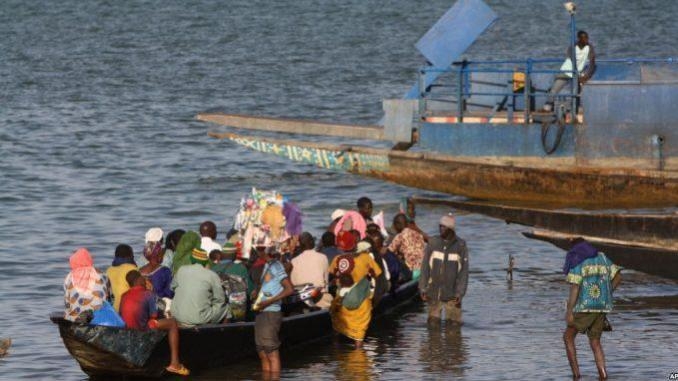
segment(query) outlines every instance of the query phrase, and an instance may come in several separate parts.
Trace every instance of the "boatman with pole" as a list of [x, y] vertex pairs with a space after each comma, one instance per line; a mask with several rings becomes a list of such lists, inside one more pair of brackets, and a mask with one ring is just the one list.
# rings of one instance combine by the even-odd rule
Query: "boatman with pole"
[[445, 313], [444, 320], [451, 322], [462, 324], [462, 316], [461, 305], [467, 289], [469, 265], [466, 242], [456, 235], [455, 227], [456, 221], [454, 215], [448, 214], [441, 218], [439, 224], [440, 235], [430, 238], [421, 267], [421, 275], [419, 281], [419, 287], [422, 299], [427, 302], [429, 310], [429, 323], [444, 319], [441, 313], [443, 309]]

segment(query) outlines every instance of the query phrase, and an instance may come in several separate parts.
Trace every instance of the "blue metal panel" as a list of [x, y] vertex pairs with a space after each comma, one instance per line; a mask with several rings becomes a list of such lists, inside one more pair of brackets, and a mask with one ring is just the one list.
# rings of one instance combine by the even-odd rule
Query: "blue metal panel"
[[595, 73], [591, 80], [592, 81], [640, 81], [640, 66], [636, 64], [606, 64], [597, 64]]
[[445, 13], [438, 21], [416, 44], [417, 49], [436, 67], [447, 67], [460, 58], [461, 56], [471, 45], [497, 18], [496, 13], [481, 0], [458, 0], [456, 4]]
[[[461, 56], [484, 31], [498, 19], [497, 15], [481, 0], [458, 0], [415, 45], [425, 58], [436, 67], [447, 68], [454, 62], [459, 60]], [[427, 72], [425, 76], [425, 87], [431, 86], [442, 73], [438, 72]], [[404, 99], [418, 99], [419, 91], [418, 82], [405, 94]]]
[[[541, 124], [522, 125], [504, 124], [486, 124], [464, 123], [454, 124], [432, 123], [423, 123], [420, 130], [420, 145], [424, 148], [447, 154], [458, 156], [538, 157], [546, 157], [541, 140]], [[575, 128], [569, 124], [565, 129], [559, 148], [549, 157], [565, 157], [574, 155], [574, 146]], [[555, 135], [556, 130], [555, 126], [548, 132], [549, 139]]]
[[678, 84], [629, 84], [599, 83], [591, 82], [585, 86], [582, 95], [582, 102], [585, 112], [586, 128], [578, 144], [577, 154], [588, 158], [617, 157], [627, 157], [646, 158], [651, 161], [655, 155], [654, 139], [658, 136], [663, 137], [662, 153], [665, 158], [678, 157], [678, 130], [675, 125], [678, 118]]
[[[443, 73], [439, 71], [434, 72], [425, 72], [425, 87], [427, 87], [434, 83], [437, 78]], [[403, 99], [418, 99], [419, 95], [419, 84], [415, 83], [405, 95]]]

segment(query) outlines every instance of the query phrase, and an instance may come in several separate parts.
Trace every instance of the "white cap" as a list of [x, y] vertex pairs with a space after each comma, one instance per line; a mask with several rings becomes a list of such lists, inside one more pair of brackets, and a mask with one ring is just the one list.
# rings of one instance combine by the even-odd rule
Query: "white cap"
[[371, 243], [365, 241], [361, 241], [357, 244], [356, 253], [361, 253], [370, 251], [371, 247]]
[[145, 242], [147, 243], [152, 242], [156, 242], [160, 241], [163, 237], [164, 233], [162, 229], [158, 227], [155, 227], [148, 230], [145, 235]]
[[331, 217], [332, 221], [333, 221], [339, 218], [343, 217], [343, 216], [346, 212], [345, 210], [341, 209], [336, 209], [331, 215]]

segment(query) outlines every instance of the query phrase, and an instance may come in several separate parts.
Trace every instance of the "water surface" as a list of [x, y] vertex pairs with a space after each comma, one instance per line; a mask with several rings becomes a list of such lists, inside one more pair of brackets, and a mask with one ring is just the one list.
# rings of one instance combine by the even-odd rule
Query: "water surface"
[[[416, 79], [416, 68], [424, 62], [412, 45], [452, 5], [452, 1], [232, 1], [65, 1], [56, 2], [7, 0], [0, 3], [0, 279], [0, 336], [15, 339], [10, 356], [0, 359], [0, 379], [82, 379], [86, 377], [66, 351], [47, 315], [62, 306], [62, 281], [68, 270], [67, 257], [77, 246], [89, 247], [98, 266], [107, 267], [117, 243], [129, 243], [140, 252], [145, 231], [151, 226], [195, 228], [205, 219], [214, 219], [222, 231], [230, 224], [240, 198], [250, 187], [275, 188], [297, 201], [305, 213], [305, 228], [319, 234], [334, 208], [350, 208], [358, 197], [368, 195], [392, 217], [400, 197], [417, 190], [293, 164], [206, 137], [207, 125], [193, 120], [196, 113], [207, 110], [316, 119], [352, 123], [373, 123], [381, 117], [381, 99], [401, 96]], [[472, 270], [468, 296], [464, 301], [466, 325], [460, 330], [427, 327], [422, 305], [414, 306], [371, 333], [364, 353], [326, 343], [303, 347], [284, 355], [283, 379], [470, 379], [566, 379], [569, 373], [561, 341], [566, 287], [559, 272], [564, 253], [544, 243], [528, 241], [520, 236], [521, 228], [479, 216], [464, 215], [459, 218], [459, 234], [469, 242]], [[677, 283], [629, 272], [617, 295], [619, 307], [611, 318], [616, 330], [603, 339], [613, 379], [665, 379], [675, 367]], [[676, 56], [678, 1], [638, 2], [603, 0], [580, 2], [579, 26], [588, 30], [600, 57], [639, 56]], [[502, 19], [469, 50], [468, 58], [518, 58], [527, 55], [560, 57], [567, 43], [568, 19], [559, 3], [534, 0], [488, 1]], [[206, 374], [195, 379], [259, 378], [257, 361], [248, 361]], [[581, 370], [590, 376], [596, 372], [584, 338], [579, 343]], [[420, 224], [432, 232], [442, 208], [420, 209]], [[504, 269], [509, 253], [517, 258], [518, 269], [514, 282], [506, 283]]]

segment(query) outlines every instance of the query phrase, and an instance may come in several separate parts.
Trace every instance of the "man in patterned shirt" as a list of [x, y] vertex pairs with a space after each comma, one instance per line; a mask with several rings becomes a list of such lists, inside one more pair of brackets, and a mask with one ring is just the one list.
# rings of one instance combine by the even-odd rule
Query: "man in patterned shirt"
[[586, 333], [589, 339], [591, 347], [599, 374], [600, 379], [607, 379], [604, 354], [600, 341], [602, 331], [606, 329], [606, 314], [613, 309], [612, 293], [621, 282], [620, 268], [612, 263], [603, 253], [599, 253], [594, 247], [582, 238], [578, 238], [573, 241], [573, 246], [567, 254], [563, 271], [567, 276], [567, 282], [571, 284], [566, 315], [567, 327], [563, 335], [568, 359], [574, 378], [578, 379], [580, 375], [576, 354], [575, 338], [578, 333]]

